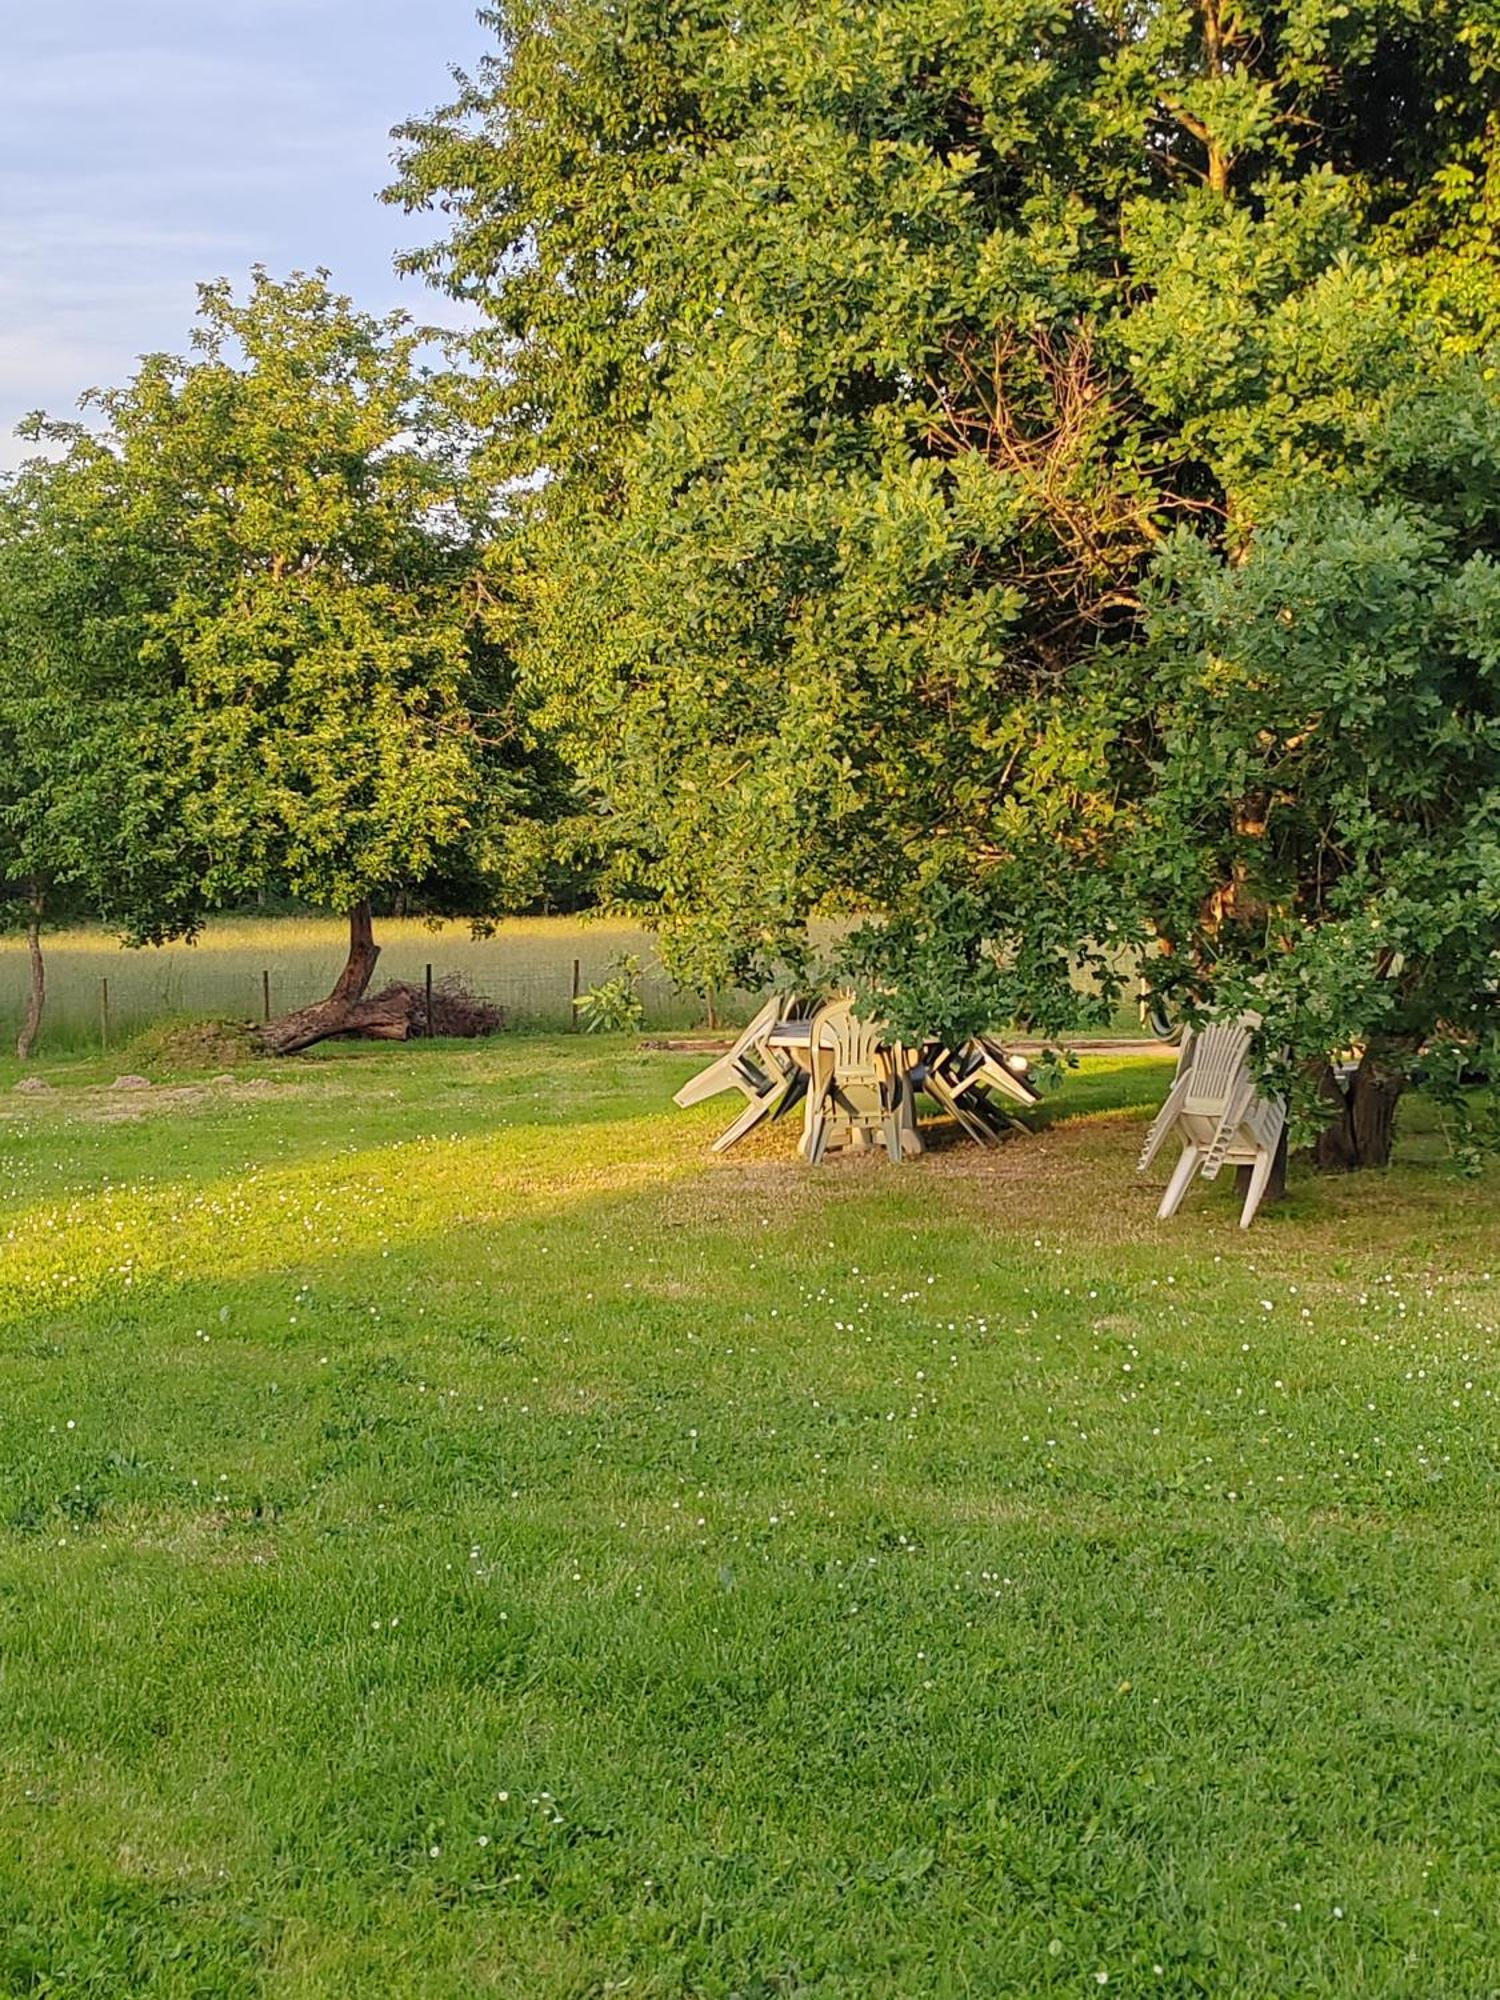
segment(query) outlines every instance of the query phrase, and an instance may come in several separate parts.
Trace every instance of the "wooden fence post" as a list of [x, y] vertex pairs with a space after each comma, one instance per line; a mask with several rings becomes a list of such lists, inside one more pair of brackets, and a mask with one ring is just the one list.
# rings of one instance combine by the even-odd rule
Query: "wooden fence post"
[[433, 1038], [435, 1031], [433, 1017], [433, 968], [430, 962], [425, 966], [425, 1038]]
[[269, 1022], [271, 1018], [271, 976], [269, 968], [262, 971], [263, 1007], [263, 1020]]
[[569, 1021], [570, 1030], [577, 1031], [580, 1025], [578, 1002], [581, 996], [581, 962], [577, 957], [572, 961], [571, 994]]

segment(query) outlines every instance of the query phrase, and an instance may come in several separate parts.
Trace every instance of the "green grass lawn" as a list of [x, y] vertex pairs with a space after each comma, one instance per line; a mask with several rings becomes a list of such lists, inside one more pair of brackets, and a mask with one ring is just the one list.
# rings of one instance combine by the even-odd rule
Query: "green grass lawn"
[[0, 1066], [0, 1993], [107, 1996], [777, 1996], [1215, 1995], [1480, 1996], [1500, 1987], [1500, 1538], [1497, 1523], [1500, 1182], [1457, 1179], [1415, 1107], [1399, 1168], [1359, 1182], [1307, 1180], [1241, 1238], [1232, 1187], [1199, 1190], [1165, 1229], [1133, 1164], [1162, 1063], [1098, 1061], [1065, 1089], [1044, 1132], [993, 1155], [948, 1148], [899, 1171], [874, 1158], [800, 1169], [785, 1126], [720, 1161], [706, 1152], [729, 1101], [681, 1115], [667, 1101], [694, 1061], [573, 1040], [351, 1050], [134, 1097], [98, 1088], [115, 1066], [53, 1065], [54, 1098], [17, 1097]]

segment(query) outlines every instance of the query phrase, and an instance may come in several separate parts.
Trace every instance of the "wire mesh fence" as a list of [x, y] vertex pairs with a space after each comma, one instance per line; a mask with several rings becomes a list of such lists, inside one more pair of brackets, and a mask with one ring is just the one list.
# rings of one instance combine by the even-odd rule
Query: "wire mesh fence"
[[[291, 918], [214, 924], [193, 944], [129, 951], [97, 931], [60, 932], [45, 939], [48, 995], [42, 1050], [120, 1045], [144, 1029], [169, 1020], [220, 1019], [257, 1020], [311, 1004], [327, 994], [343, 960], [344, 931], [334, 920]], [[508, 921], [491, 937], [475, 938], [465, 924], [452, 923], [435, 930], [417, 922], [391, 920], [376, 927], [381, 953], [374, 985], [399, 981], [423, 987], [429, 966], [435, 985], [452, 976], [501, 1008], [507, 1029], [559, 1031], [579, 1026], [575, 1000], [608, 978], [622, 956], [638, 961], [646, 1030], [671, 1031], [747, 1018], [752, 1002], [745, 994], [704, 995], [681, 991], [664, 972], [649, 932], [621, 921], [540, 918]], [[13, 1038], [24, 1008], [29, 967], [23, 942], [0, 939], [0, 1031]]]
[[[40, 1054], [124, 1046], [135, 1034], [164, 1022], [213, 1020], [257, 1021], [311, 1004], [327, 995], [345, 956], [345, 928], [333, 919], [287, 917], [216, 922], [193, 944], [130, 951], [99, 931], [58, 932], [45, 939], [48, 998]], [[696, 993], [680, 990], [663, 971], [652, 935], [627, 921], [573, 918], [511, 919], [489, 937], [475, 938], [466, 924], [450, 923], [435, 929], [416, 921], [388, 920], [376, 925], [381, 951], [374, 987], [398, 981], [423, 989], [430, 966], [435, 987], [451, 977], [500, 1008], [507, 1030], [554, 1032], [582, 1027], [575, 1000], [609, 979], [622, 957], [638, 962], [645, 1032], [658, 1034], [743, 1024], [761, 998], [744, 992]], [[0, 937], [0, 1038], [13, 1043], [24, 1009], [28, 970], [24, 941]], [[1141, 1031], [1133, 993], [1125, 994], [1115, 1012], [1114, 1033]], [[834, 933], [824, 927], [823, 947]]]

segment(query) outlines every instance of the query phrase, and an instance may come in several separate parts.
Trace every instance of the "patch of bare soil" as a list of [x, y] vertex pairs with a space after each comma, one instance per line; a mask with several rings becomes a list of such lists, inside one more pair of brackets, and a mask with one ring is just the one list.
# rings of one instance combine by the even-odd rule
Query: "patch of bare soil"
[[1128, 1120], [1081, 1117], [1031, 1135], [1015, 1134], [997, 1148], [983, 1149], [938, 1125], [923, 1126], [930, 1148], [920, 1159], [894, 1166], [878, 1148], [863, 1154], [834, 1155], [815, 1169], [796, 1158], [790, 1133], [755, 1134], [705, 1173], [675, 1185], [668, 1200], [684, 1222], [766, 1220], [794, 1227], [829, 1203], [881, 1188], [930, 1199], [935, 1216], [989, 1214], [1010, 1233], [1022, 1225], [1051, 1232], [1064, 1218], [1073, 1234], [1115, 1241], [1144, 1235], [1152, 1225], [1160, 1187], [1134, 1174], [1141, 1113]]
[[318, 1086], [290, 1084], [279, 1080], [257, 1078], [240, 1080], [155, 1086], [122, 1092], [110, 1085], [57, 1089], [45, 1097], [29, 1097], [14, 1101], [0, 1097], [0, 1119], [34, 1118], [40, 1113], [79, 1122], [111, 1124], [194, 1111], [209, 1105], [260, 1102], [325, 1094]]

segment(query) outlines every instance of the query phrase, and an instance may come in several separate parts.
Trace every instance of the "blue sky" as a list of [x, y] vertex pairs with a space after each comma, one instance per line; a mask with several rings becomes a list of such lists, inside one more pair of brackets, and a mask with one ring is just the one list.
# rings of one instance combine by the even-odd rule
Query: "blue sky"
[[199, 279], [242, 276], [258, 261], [277, 272], [328, 265], [340, 287], [374, 310], [403, 304], [420, 317], [452, 319], [435, 295], [391, 271], [396, 249], [436, 233], [432, 219], [406, 217], [374, 200], [389, 175], [390, 127], [447, 99], [449, 65], [469, 65], [492, 40], [475, 20], [475, 0], [0, 0], [0, 465], [24, 455], [13, 426], [31, 408], [69, 415], [82, 389], [124, 380], [140, 352], [184, 348]]

